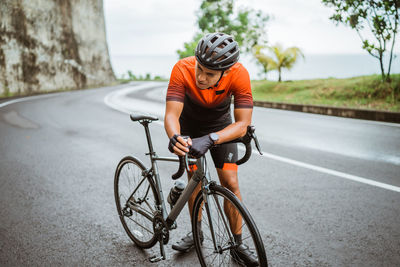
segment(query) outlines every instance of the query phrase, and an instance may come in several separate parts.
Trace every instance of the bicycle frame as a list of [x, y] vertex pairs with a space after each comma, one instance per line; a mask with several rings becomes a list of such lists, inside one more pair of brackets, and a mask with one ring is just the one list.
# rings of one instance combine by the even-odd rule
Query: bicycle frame
[[174, 222], [199, 183], [204, 179], [209, 182], [211, 180], [209, 173], [210, 172], [204, 173], [204, 170], [208, 170], [206, 163], [205, 156], [198, 159], [189, 159], [189, 163], [195, 163], [198, 168], [194, 173], [185, 189], [182, 193], [177, 202], [172, 209], [168, 215], [165, 203], [158, 168], [156, 161], [162, 161], [179, 162], [179, 159], [172, 157], [159, 157], [154, 150], [148, 125], [148, 122], [144, 122], [143, 125], [145, 129], [146, 137], [148, 145], [149, 152], [145, 155], [149, 155], [151, 163], [151, 167], [148, 171], [154, 178], [156, 186], [158, 196], [161, 203], [161, 207], [157, 207], [162, 210], [163, 219], [167, 222], [170, 228]]
[[[181, 195], [169, 214], [167, 212], [158, 170], [157, 161], [164, 161], [179, 162], [179, 159], [171, 157], [158, 157], [153, 148], [151, 137], [148, 125], [148, 123], [143, 123], [145, 130], [149, 151], [146, 155], [149, 155], [151, 163], [151, 168], [147, 171], [154, 177], [158, 196], [162, 206], [156, 207], [162, 212], [162, 216], [167, 225], [170, 230], [176, 219], [200, 182], [203, 182], [202, 189], [204, 203], [209, 221], [210, 228], [214, 245], [214, 249], [217, 250], [217, 247], [215, 235], [213, 227], [211, 211], [208, 207], [208, 186], [211, 181], [210, 173], [207, 166], [207, 162], [205, 156], [203, 156], [197, 159], [189, 159], [189, 163], [196, 164], [197, 168]], [[217, 200], [218, 211], [222, 213], [222, 208]], [[224, 217], [224, 224], [227, 229], [230, 229]], [[231, 240], [233, 241], [232, 235]]]

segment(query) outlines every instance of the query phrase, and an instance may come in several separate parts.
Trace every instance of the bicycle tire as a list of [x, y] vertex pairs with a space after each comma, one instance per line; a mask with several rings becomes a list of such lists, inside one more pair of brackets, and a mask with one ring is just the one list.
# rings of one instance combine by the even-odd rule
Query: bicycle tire
[[[153, 229], [153, 222], [155, 207], [160, 203], [156, 189], [152, 178], [144, 175], [146, 169], [139, 159], [134, 157], [128, 156], [121, 160], [117, 166], [114, 179], [114, 195], [118, 214], [122, 224], [126, 232], [132, 241], [138, 246], [142, 248], [149, 248], [155, 245], [157, 241], [157, 238]], [[123, 184], [123, 182], [127, 176], [128, 184]]]
[[[246, 208], [236, 196], [229, 190], [217, 184], [210, 184], [209, 189], [208, 206], [211, 213], [215, 237], [221, 252], [216, 252], [213, 241], [208, 218], [208, 213], [204, 204], [203, 195], [201, 190], [196, 198], [192, 214], [192, 228], [195, 246], [197, 255], [202, 266], [231, 266], [237, 264], [244, 264], [238, 262], [238, 257], [230, 250], [236, 245], [232, 237], [232, 232], [229, 225], [229, 221], [225, 214], [221, 197], [225, 201], [229, 201], [236, 210], [242, 217], [241, 230], [243, 243], [249, 246], [250, 250], [256, 253], [259, 266], [268, 266], [267, 262], [267, 258], [262, 240], [256, 225], [250, 214]], [[198, 220], [201, 216], [201, 221], [203, 237], [203, 242], [201, 239]], [[226, 232], [221, 234], [216, 232], [221, 230]], [[221, 202], [219, 209], [217, 201]]]

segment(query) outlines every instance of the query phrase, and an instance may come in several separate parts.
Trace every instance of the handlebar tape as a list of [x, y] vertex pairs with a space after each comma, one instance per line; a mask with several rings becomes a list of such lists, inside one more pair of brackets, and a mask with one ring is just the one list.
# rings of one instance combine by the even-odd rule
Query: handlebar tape
[[237, 161], [236, 162], [237, 165], [240, 165], [248, 161], [252, 153], [252, 149], [251, 144], [250, 142], [243, 142], [243, 143], [245, 146], [246, 150], [245, 154], [242, 158]]
[[185, 170], [185, 161], [184, 156], [179, 156], [179, 167], [178, 171], [174, 174], [172, 175], [172, 179], [175, 180], [179, 178], [184, 174]]

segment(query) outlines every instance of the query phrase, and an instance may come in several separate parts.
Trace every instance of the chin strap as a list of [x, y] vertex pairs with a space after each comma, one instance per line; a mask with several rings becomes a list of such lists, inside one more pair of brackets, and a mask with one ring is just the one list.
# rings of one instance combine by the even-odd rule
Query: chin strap
[[224, 72], [223, 70], [219, 79], [215, 85], [213, 86], [216, 87], [217, 87], [219, 83], [223, 76]]
[[219, 83], [222, 78], [225, 71], [222, 71], [221, 75], [219, 79], [213, 87], [210, 87], [206, 89], [212, 89], [214, 87], [217, 87]]

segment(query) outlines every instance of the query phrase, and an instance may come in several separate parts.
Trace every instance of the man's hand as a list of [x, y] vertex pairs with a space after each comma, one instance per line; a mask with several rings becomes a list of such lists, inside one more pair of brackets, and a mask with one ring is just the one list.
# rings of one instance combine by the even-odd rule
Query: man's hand
[[194, 138], [192, 141], [192, 144], [190, 150], [190, 154], [196, 158], [198, 158], [202, 156], [207, 152], [209, 148], [211, 148], [214, 144], [213, 140], [211, 139], [209, 135], [206, 135], [198, 138]]
[[188, 151], [189, 153], [189, 147], [192, 143], [192, 141], [190, 138], [175, 134], [174, 136], [170, 138], [170, 142], [169, 143], [168, 148], [171, 153], [174, 153], [179, 156], [184, 156]]

